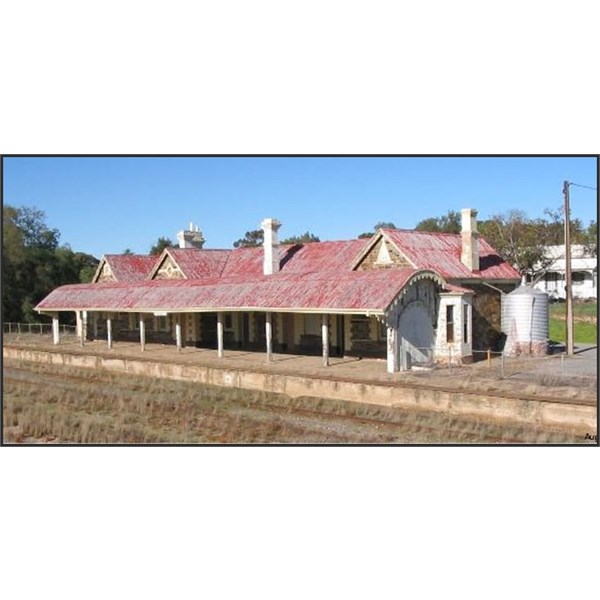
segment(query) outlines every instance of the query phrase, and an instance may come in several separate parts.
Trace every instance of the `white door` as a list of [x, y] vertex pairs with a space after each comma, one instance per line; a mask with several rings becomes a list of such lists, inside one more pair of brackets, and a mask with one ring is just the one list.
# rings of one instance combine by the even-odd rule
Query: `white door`
[[404, 347], [411, 357], [412, 363], [426, 363], [430, 361], [434, 339], [434, 331], [430, 316], [426, 308], [421, 303], [413, 303], [408, 305], [401, 314], [399, 321], [399, 332], [400, 348], [402, 348], [402, 342], [404, 342]]

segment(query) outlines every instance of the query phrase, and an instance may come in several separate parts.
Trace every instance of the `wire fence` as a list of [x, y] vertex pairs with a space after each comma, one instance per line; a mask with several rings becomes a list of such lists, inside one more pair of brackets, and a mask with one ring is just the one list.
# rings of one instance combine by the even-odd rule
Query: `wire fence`
[[[540, 356], [521, 355], [516, 357], [510, 357], [499, 351], [487, 350], [472, 350], [472, 362], [466, 363], [461, 356], [451, 347], [444, 348], [418, 347], [405, 345], [400, 348], [401, 355], [399, 365], [401, 371], [418, 375], [423, 378], [449, 378], [457, 381], [463, 378], [470, 381], [481, 380], [511, 380], [524, 387], [531, 383], [544, 386], [571, 386], [591, 389], [597, 387], [597, 366], [594, 354], [586, 352], [576, 356], [568, 356], [563, 352]], [[52, 323], [29, 323], [5, 322], [2, 327], [5, 338], [44, 345], [53, 341]], [[84, 341], [78, 337], [76, 325], [59, 324], [60, 343], [84, 345]]]
[[[22, 336], [26, 335], [45, 336], [43, 335], [52, 336], [52, 329], [53, 325], [50, 323], [30, 323], [8, 322], [3, 322], [3, 334]], [[59, 331], [60, 335], [71, 335], [75, 336], [77, 333], [77, 328], [75, 325], [59, 324]]]
[[596, 385], [597, 375], [597, 364], [593, 355], [586, 356], [582, 355], [569, 356], [563, 352], [555, 354], [507, 356], [502, 352], [489, 351], [474, 351], [474, 365], [483, 376], [494, 378], [520, 380], [549, 386], [580, 385], [584, 386], [591, 384]]
[[507, 356], [502, 351], [484, 350], [473, 350], [471, 359], [467, 364], [453, 348], [411, 348], [405, 350], [407, 355], [401, 363], [402, 369], [408, 372], [421, 372], [421, 377], [444, 377], [478, 379], [508, 380], [521, 381], [525, 386], [529, 383], [546, 386], [561, 386], [572, 385], [584, 387], [595, 387], [597, 383], [597, 367], [594, 355], [585, 356], [581, 355], [569, 356], [562, 352], [556, 354]]

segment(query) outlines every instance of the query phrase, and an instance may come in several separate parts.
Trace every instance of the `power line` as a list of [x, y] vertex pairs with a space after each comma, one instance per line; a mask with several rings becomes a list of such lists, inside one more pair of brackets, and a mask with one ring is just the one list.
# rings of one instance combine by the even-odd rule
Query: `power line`
[[597, 188], [584, 185], [571, 182], [568, 182], [568, 185], [573, 186], [575, 186], [588, 189], [597, 191]]

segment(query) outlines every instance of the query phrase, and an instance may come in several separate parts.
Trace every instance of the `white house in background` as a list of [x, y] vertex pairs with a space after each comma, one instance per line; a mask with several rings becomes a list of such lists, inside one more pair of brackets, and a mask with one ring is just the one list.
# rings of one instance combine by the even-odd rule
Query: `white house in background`
[[[574, 299], [590, 299], [597, 298], [597, 258], [587, 251], [584, 245], [573, 245], [571, 252], [572, 286]], [[549, 294], [551, 299], [565, 299], [565, 270], [566, 265], [564, 245], [547, 246], [549, 256], [554, 259], [543, 276], [535, 283], [534, 287]]]

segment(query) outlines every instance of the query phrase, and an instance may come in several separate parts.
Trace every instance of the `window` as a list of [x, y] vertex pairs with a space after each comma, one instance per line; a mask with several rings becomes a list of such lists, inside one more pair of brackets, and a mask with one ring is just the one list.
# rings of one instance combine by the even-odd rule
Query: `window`
[[224, 328], [229, 330], [233, 329], [233, 317], [231, 313], [226, 313], [224, 317]]
[[378, 330], [379, 336], [379, 340], [387, 340], [387, 327], [386, 323], [380, 321]]
[[352, 339], [356, 341], [361, 340], [371, 340], [370, 329], [370, 321], [369, 317], [358, 315], [354, 315], [351, 319], [351, 335]]
[[446, 308], [446, 339], [448, 343], [454, 343], [454, 306], [449, 304]]
[[469, 342], [468, 337], [469, 306], [465, 304], [464, 306], [463, 304], [463, 343], [467, 344]]
[[585, 272], [573, 272], [572, 275], [572, 281], [573, 285], [580, 285], [584, 283], [585, 279]]

